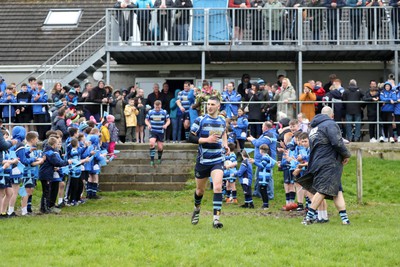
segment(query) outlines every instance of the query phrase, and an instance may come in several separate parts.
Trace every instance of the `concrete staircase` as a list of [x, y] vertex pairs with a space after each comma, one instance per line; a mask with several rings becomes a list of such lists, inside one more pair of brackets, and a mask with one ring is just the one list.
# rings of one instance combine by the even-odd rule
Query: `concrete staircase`
[[[116, 149], [121, 151], [113, 161], [103, 168], [100, 177], [100, 182], [101, 190], [106, 191], [141, 190], [167, 190], [174, 191], [183, 189], [188, 179], [194, 177], [194, 168], [197, 151], [197, 146], [190, 144], [165, 144], [162, 164], [154, 167], [150, 167], [149, 148], [149, 144], [117, 144]], [[157, 153], [155, 157], [157, 160]]]

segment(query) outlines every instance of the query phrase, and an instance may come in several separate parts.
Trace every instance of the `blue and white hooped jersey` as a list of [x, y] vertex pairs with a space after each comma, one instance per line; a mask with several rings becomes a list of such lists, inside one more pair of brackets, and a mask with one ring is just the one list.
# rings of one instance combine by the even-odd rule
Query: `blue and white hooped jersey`
[[185, 113], [188, 112], [189, 112], [190, 105], [190, 101], [188, 96], [190, 92], [190, 91], [187, 92], [183, 90], [184, 91], [179, 92], [178, 95], [178, 100], [180, 100], [181, 104], [185, 109]]
[[164, 129], [162, 128], [166, 122], [169, 118], [169, 114], [165, 110], [161, 109], [160, 111], [155, 111], [157, 110], [153, 109], [149, 111], [146, 117], [146, 119], [148, 119], [151, 125], [151, 132], [156, 133], [162, 134], [164, 133]]
[[207, 138], [211, 135], [216, 134], [220, 136], [220, 139], [218, 143], [209, 143], [199, 144], [198, 153], [198, 162], [204, 165], [214, 165], [218, 163], [222, 163], [225, 159], [223, 154], [222, 143], [222, 137], [225, 132], [226, 128], [226, 124], [225, 119], [219, 116], [216, 118], [212, 118], [208, 114], [203, 116], [196, 118], [191, 128], [191, 132], [200, 138]]

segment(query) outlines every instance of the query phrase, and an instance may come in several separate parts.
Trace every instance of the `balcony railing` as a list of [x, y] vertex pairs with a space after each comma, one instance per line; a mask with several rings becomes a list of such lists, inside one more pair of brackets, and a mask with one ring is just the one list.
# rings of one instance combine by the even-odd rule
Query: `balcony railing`
[[324, 46], [335, 45], [391, 45], [400, 43], [399, 29], [400, 19], [400, 9], [387, 6], [353, 8], [349, 7], [338, 8], [312, 7], [289, 8], [285, 7], [270, 7], [266, 6], [262, 8], [236, 9], [206, 8], [180, 9], [107, 9], [106, 14], [107, 25], [106, 42], [107, 47], [122, 46], [192, 45], [206, 46], [211, 45], [282, 45], [303, 46], [320, 45]]

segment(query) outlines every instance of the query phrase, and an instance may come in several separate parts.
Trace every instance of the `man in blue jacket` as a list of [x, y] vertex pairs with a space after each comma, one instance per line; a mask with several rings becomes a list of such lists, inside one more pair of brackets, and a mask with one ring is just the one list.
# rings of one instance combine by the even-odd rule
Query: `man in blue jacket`
[[310, 145], [310, 151], [308, 168], [305, 174], [296, 181], [306, 190], [314, 195], [311, 205], [303, 222], [302, 223], [306, 225], [313, 224], [316, 220], [316, 211], [325, 198], [333, 198], [335, 204], [344, 225], [350, 224], [347, 214], [342, 190], [341, 179], [343, 168], [349, 161], [351, 155], [343, 142], [340, 129], [338, 125], [333, 119], [334, 114], [331, 108], [326, 106], [322, 109], [321, 113], [315, 116], [311, 123], [312, 128], [309, 135]]

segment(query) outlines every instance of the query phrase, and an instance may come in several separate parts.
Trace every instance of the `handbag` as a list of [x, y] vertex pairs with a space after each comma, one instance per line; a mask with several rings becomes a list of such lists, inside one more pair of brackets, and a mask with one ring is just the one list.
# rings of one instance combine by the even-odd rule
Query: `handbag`
[[[244, 112], [247, 113], [249, 112], [249, 107], [250, 103], [249, 104], [246, 104], [248, 105], [244, 108]], [[254, 93], [249, 100], [249, 102], [251, 102], [252, 99], [254, 95]]]

